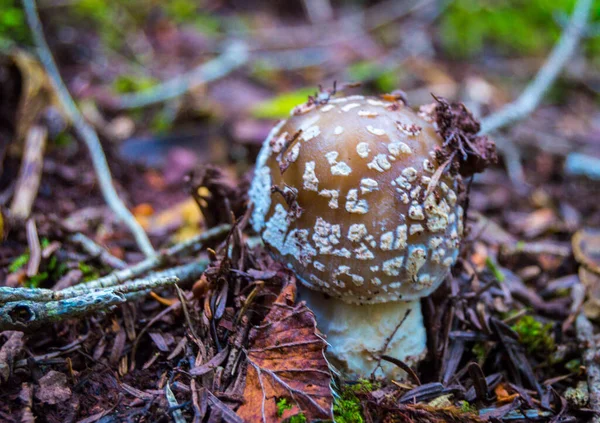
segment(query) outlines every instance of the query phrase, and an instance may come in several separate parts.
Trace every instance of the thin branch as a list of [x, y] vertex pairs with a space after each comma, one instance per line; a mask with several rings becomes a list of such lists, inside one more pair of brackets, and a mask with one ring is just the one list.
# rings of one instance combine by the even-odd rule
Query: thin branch
[[563, 68], [574, 52], [588, 23], [593, 0], [578, 0], [570, 20], [561, 37], [544, 64], [540, 69], [535, 77], [515, 102], [510, 103], [497, 112], [488, 116], [481, 121], [481, 134], [493, 132], [509, 124], [524, 118], [532, 112], [538, 106], [544, 95], [557, 78]]
[[27, 264], [27, 271], [26, 273], [28, 277], [34, 277], [38, 272], [42, 257], [41, 250], [36, 224], [34, 218], [29, 218], [26, 223], [26, 228], [27, 240], [30, 253], [30, 257]]
[[11, 205], [10, 210], [13, 216], [22, 219], [28, 218], [31, 212], [32, 206], [37, 196], [42, 175], [44, 152], [46, 146], [47, 136], [47, 131], [45, 127], [37, 125], [33, 125], [28, 131], [25, 142], [25, 148], [13, 199]]
[[81, 233], [76, 233], [69, 237], [70, 241], [80, 246], [89, 254], [93, 257], [99, 259], [103, 263], [115, 269], [122, 269], [126, 267], [127, 263], [111, 254], [111, 253], [88, 237]]
[[184, 94], [195, 87], [208, 82], [222, 78], [236, 69], [244, 65], [248, 60], [249, 56], [246, 44], [240, 41], [235, 41], [227, 45], [222, 54], [216, 58], [200, 65], [194, 69], [184, 74], [162, 83], [145, 91], [121, 96], [116, 101], [115, 107], [119, 109], [127, 109], [140, 108], [174, 99]]
[[57, 301], [44, 302], [26, 301], [9, 302], [0, 306], [0, 331], [9, 330], [29, 330], [64, 319], [84, 316], [125, 302], [132, 299], [137, 298], [127, 294], [147, 293], [151, 289], [174, 284], [179, 280], [175, 277], [153, 277], [133, 283], [91, 292], [78, 296]]
[[[600, 346], [593, 332], [593, 327], [591, 323], [582, 312], [577, 316], [576, 323], [576, 329], [578, 341], [585, 344], [585, 349], [583, 352], [583, 362], [586, 368], [588, 387], [590, 396], [589, 403], [591, 409], [597, 413], [600, 413], [600, 366], [597, 361], [597, 356], [600, 351]], [[591, 420], [595, 423], [600, 423], [600, 415], [598, 414]]]
[[134, 236], [137, 243], [143, 253], [150, 258], [156, 253], [146, 233], [119, 197], [112, 183], [112, 179], [108, 164], [97, 134], [85, 121], [61, 78], [56, 64], [45, 39], [34, 0], [22, 0], [27, 19], [37, 48], [40, 59], [53, 84], [59, 99], [79, 136], [84, 140], [88, 148], [103, 196], [111, 209], [126, 225]]
[[[230, 229], [230, 225], [221, 225], [203, 233], [185, 242], [177, 244], [170, 248], [162, 251], [157, 255], [127, 268], [119, 270], [98, 279], [77, 285], [58, 291], [36, 288], [20, 288], [0, 287], [0, 304], [9, 302], [22, 301], [37, 301], [41, 302], [54, 301], [72, 297], [103, 288], [109, 288], [134, 278], [162, 266], [170, 259], [185, 252], [193, 254], [199, 251], [208, 240], [224, 235]], [[199, 277], [206, 266], [205, 260], [199, 260], [186, 265], [176, 267], [152, 274], [148, 276], [165, 278], [174, 276], [183, 281]]]

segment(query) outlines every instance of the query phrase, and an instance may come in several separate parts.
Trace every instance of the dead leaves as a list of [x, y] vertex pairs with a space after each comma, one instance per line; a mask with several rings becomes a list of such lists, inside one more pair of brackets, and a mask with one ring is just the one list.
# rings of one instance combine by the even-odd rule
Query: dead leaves
[[49, 105], [54, 106], [62, 115], [62, 110], [56, 97], [54, 90], [48, 77], [44, 69], [36, 58], [23, 50], [17, 49], [10, 53], [10, 59], [19, 70], [22, 80], [21, 95], [17, 112], [17, 118], [16, 139], [22, 139], [28, 130], [35, 122], [39, 118], [39, 114]]
[[584, 228], [575, 233], [572, 240], [573, 253], [577, 262], [581, 265], [578, 272], [580, 280], [588, 293], [588, 297], [583, 306], [583, 311], [587, 318], [597, 321], [600, 320], [600, 229]]
[[36, 398], [43, 403], [50, 404], [55, 404], [63, 402], [69, 399], [72, 394], [71, 390], [67, 385], [67, 376], [63, 373], [51, 370], [39, 380], [39, 386], [35, 393]]
[[599, 275], [600, 275], [600, 229], [584, 228], [576, 232], [572, 239], [573, 252], [577, 261], [591, 271]]
[[[250, 346], [247, 352], [248, 366], [246, 384], [244, 392], [244, 403], [236, 412], [246, 422], [280, 422], [283, 418], [301, 411], [309, 422], [315, 419], [332, 419], [331, 413], [333, 397], [330, 389], [331, 373], [324, 357], [326, 343], [316, 328], [316, 322], [313, 313], [302, 303], [294, 306], [295, 292], [295, 284], [289, 284], [284, 288], [261, 325], [252, 329], [250, 335]], [[279, 412], [277, 404], [284, 400], [293, 405], [292, 409], [284, 415]]]
[[20, 354], [23, 349], [24, 345], [23, 333], [16, 331], [7, 331], [0, 334], [5, 336], [6, 340], [0, 349], [0, 384], [7, 381], [12, 374], [13, 365], [15, 360]]

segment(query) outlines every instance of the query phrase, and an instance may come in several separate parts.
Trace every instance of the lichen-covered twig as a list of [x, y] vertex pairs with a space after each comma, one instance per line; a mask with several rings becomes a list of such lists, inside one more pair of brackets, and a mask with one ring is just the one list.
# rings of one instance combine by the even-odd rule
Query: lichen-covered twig
[[593, 0], [578, 0], [570, 20], [561, 37], [544, 64], [540, 69], [535, 77], [522, 93], [517, 100], [505, 106], [500, 110], [481, 120], [481, 134], [489, 134], [509, 124], [524, 118], [532, 112], [539, 104], [543, 96], [557, 78], [564, 66], [569, 60], [576, 48], [587, 25]]
[[583, 313], [580, 313], [576, 320], [576, 329], [578, 340], [586, 345], [583, 355], [583, 362], [586, 368], [589, 393], [589, 407], [598, 414], [591, 420], [595, 423], [600, 423], [600, 366], [597, 360], [597, 356], [600, 351], [600, 344], [597, 337], [594, 336], [592, 324]]
[[80, 233], [76, 233], [69, 237], [72, 242], [79, 245], [88, 253], [92, 256], [99, 259], [103, 263], [113, 268], [122, 269], [126, 267], [127, 263], [113, 255], [104, 248], [96, 243], [91, 239]]
[[[153, 270], [165, 264], [168, 259], [184, 253], [194, 254], [200, 250], [207, 241], [225, 235], [230, 229], [230, 225], [220, 225], [205, 232], [187, 241], [179, 243], [168, 249], [162, 251], [157, 255], [125, 269], [119, 270], [101, 278], [58, 291], [35, 288], [20, 288], [0, 287], [0, 304], [19, 301], [26, 301], [49, 302], [73, 297], [104, 288], [109, 288]], [[158, 272], [151, 273], [149, 277], [159, 278], [176, 277], [182, 281], [190, 280], [201, 275], [208, 262], [202, 259], [185, 265], [175, 267]]]
[[[220, 225], [198, 235], [185, 242], [179, 243], [165, 250], [159, 252], [156, 256], [148, 258], [132, 266], [112, 273], [99, 279], [65, 289], [66, 292], [87, 290], [92, 289], [113, 286], [128, 280], [164, 265], [171, 258], [186, 253], [193, 254], [201, 250], [204, 244], [212, 239], [225, 235], [231, 229], [230, 225]], [[0, 302], [2, 297], [1, 288], [0, 289]]]
[[125, 302], [129, 299], [128, 294], [143, 292], [163, 286], [171, 285], [177, 282], [179, 278], [171, 277], [152, 277], [145, 280], [91, 292], [56, 301], [41, 302], [35, 301], [18, 301], [5, 303], [0, 308], [0, 331], [9, 330], [29, 330], [67, 318], [72, 318], [87, 315]]
[[11, 214], [20, 219], [24, 219], [28, 218], [31, 212], [32, 206], [37, 195], [42, 173], [43, 163], [43, 158], [47, 137], [47, 130], [42, 126], [35, 125], [28, 130], [25, 142], [25, 147], [21, 166], [15, 189], [15, 194], [12, 201], [10, 209]]
[[37, 48], [39, 57], [52, 82], [61, 103], [79, 136], [83, 139], [89, 150], [101, 191], [107, 203], [112, 210], [126, 225], [134, 236], [137, 243], [143, 253], [150, 258], [156, 253], [146, 233], [119, 197], [112, 183], [112, 179], [105, 155], [96, 132], [85, 121], [60, 76], [57, 66], [46, 42], [34, 0], [22, 0], [27, 19]]
[[248, 60], [249, 55], [247, 47], [245, 43], [241, 41], [234, 41], [227, 45], [221, 55], [216, 58], [204, 63], [184, 74], [162, 83], [152, 88], [138, 93], [123, 95], [117, 99], [115, 106], [119, 109], [127, 109], [140, 108], [159, 103], [176, 98], [186, 93], [191, 89], [200, 85], [223, 77], [245, 64]]

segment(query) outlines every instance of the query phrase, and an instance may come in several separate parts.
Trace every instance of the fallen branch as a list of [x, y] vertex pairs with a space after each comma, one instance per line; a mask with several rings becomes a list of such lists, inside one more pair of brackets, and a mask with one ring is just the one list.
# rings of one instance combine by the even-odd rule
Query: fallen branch
[[481, 120], [481, 134], [488, 134], [516, 121], [523, 119], [532, 112], [539, 104], [546, 92], [554, 82], [574, 52], [587, 25], [593, 0], [578, 0], [571, 18], [560, 39], [553, 49], [548, 58], [535, 77], [522, 93], [517, 100], [504, 106], [501, 110], [488, 116]]
[[249, 55], [246, 44], [240, 41], [235, 41], [226, 46], [222, 54], [216, 58], [202, 64], [190, 71], [142, 92], [131, 94], [123, 95], [116, 99], [116, 104], [113, 106], [118, 109], [127, 109], [140, 108], [159, 103], [179, 97], [195, 87], [214, 80], [222, 78], [236, 69], [244, 65], [248, 60]]
[[[132, 266], [112, 273], [96, 280], [81, 284], [66, 289], [63, 291], [80, 291], [113, 286], [119, 284], [157, 268], [167, 263], [170, 258], [186, 253], [193, 254], [200, 251], [206, 242], [224, 235], [230, 231], [230, 225], [220, 225], [209, 230], [187, 241], [175, 245], [168, 249], [159, 252], [156, 256], [148, 258]], [[0, 303], [2, 296], [2, 288], [0, 288]]]
[[136, 297], [136, 295], [127, 295], [132, 294], [144, 293], [152, 289], [176, 283], [179, 279], [175, 277], [153, 277], [145, 280], [88, 293], [57, 301], [42, 302], [32, 301], [19, 301], [6, 303], [0, 306], [0, 331], [9, 330], [17, 330], [21, 331], [34, 329], [43, 325], [59, 321], [63, 319], [79, 317], [103, 310], [107, 310], [113, 306], [123, 303]]
[[156, 254], [146, 233], [119, 197], [112, 183], [112, 179], [105, 155], [96, 132], [85, 121], [60, 76], [58, 69], [45, 39], [34, 0], [22, 0], [23, 5], [26, 15], [40, 59], [51, 80], [61, 104], [71, 121], [77, 133], [87, 145], [104, 199], [112, 210], [125, 224], [133, 235], [140, 249], [146, 256], [150, 257]]
[[593, 327], [591, 323], [583, 313], [580, 313], [576, 320], [576, 329], [579, 342], [584, 343], [585, 347], [583, 354], [583, 362], [586, 368], [589, 393], [589, 405], [592, 410], [596, 412], [596, 416], [591, 421], [595, 423], [600, 423], [600, 366], [596, 358], [600, 350], [600, 346], [593, 332]]
[[47, 139], [47, 131], [44, 127], [35, 125], [29, 129], [26, 137], [24, 153], [15, 189], [15, 193], [10, 208], [11, 214], [16, 217], [22, 219], [27, 219], [31, 212], [32, 206], [37, 196], [42, 174], [43, 166], [43, 157]]
[[34, 218], [29, 218], [26, 223], [26, 227], [27, 241], [30, 253], [30, 256], [27, 265], [27, 269], [26, 273], [28, 277], [34, 277], [38, 272], [42, 257], [42, 253], [36, 224]]
[[[168, 259], [186, 252], [192, 254], [198, 252], [206, 241], [225, 234], [229, 231], [230, 225], [221, 225], [203, 233], [185, 242], [179, 243], [168, 249], [161, 252], [157, 255], [132, 266], [115, 272], [95, 280], [80, 284], [58, 291], [36, 288], [20, 288], [0, 287], [0, 304], [4, 303], [21, 301], [51, 302], [76, 297], [85, 293], [96, 292], [103, 288], [111, 288], [166, 264]], [[185, 265], [176, 267], [152, 274], [147, 277], [161, 278], [176, 277], [182, 281], [189, 280], [201, 275], [206, 265], [206, 261], [201, 260]]]

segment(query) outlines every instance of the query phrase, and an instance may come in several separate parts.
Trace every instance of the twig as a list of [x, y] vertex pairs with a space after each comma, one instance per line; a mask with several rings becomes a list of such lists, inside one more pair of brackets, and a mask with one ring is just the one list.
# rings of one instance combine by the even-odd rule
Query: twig
[[27, 265], [27, 271], [26, 273], [28, 277], [35, 276], [38, 272], [42, 257], [41, 252], [41, 248], [40, 244], [36, 225], [34, 218], [27, 219], [26, 226], [27, 239], [30, 255]]
[[223, 77], [245, 64], [248, 60], [248, 50], [246, 44], [240, 41], [235, 41], [226, 46], [222, 54], [216, 58], [200, 65], [194, 69], [184, 74], [162, 83], [145, 91], [121, 96], [116, 101], [115, 107], [119, 109], [127, 109], [140, 108], [159, 103], [179, 97], [187, 92], [197, 86]]
[[111, 254], [111, 253], [101, 246], [97, 244], [91, 239], [81, 233], [77, 233], [69, 237], [72, 242], [79, 245], [89, 254], [93, 257], [99, 259], [103, 263], [113, 268], [122, 269], [126, 267], [127, 263]]
[[593, 0], [578, 0], [571, 18], [560, 39], [553, 49], [548, 58], [535, 77], [523, 92], [517, 100], [505, 106], [499, 111], [488, 116], [481, 121], [481, 129], [480, 133], [484, 134], [493, 132], [509, 124], [526, 117], [538, 106], [543, 96], [556, 79], [564, 66], [569, 60], [580, 40], [588, 21]]
[[146, 233], [119, 197], [112, 183], [112, 177], [101, 145], [98, 136], [91, 126], [86, 123], [60, 76], [57, 66], [53, 58], [44, 36], [40, 20], [37, 11], [34, 0], [22, 0], [23, 5], [27, 18], [38, 52], [41, 61], [52, 82], [58, 97], [79, 136], [83, 139], [89, 150], [101, 191], [107, 203], [112, 210], [125, 224], [129, 228], [142, 252], [149, 257], [156, 254]]
[[151, 289], [156, 281], [167, 280], [172, 280], [183, 282], [200, 276], [209, 262], [206, 259], [200, 260], [184, 265], [175, 267], [159, 272], [154, 272], [143, 278], [130, 281], [130, 282], [117, 286], [75, 290], [66, 289], [58, 291], [54, 291], [49, 289], [29, 288], [18, 288], [2, 287], [0, 293], [1, 297], [0, 304], [6, 304], [22, 302], [28, 302], [47, 303], [72, 299], [89, 294], [96, 294], [110, 292], [114, 292], [128, 295], [133, 298], [145, 295], [144, 291]]
[[[186, 252], [193, 254], [197, 252], [202, 248], [204, 243], [212, 239], [226, 234], [230, 230], [230, 225], [221, 225], [205, 232], [187, 241], [177, 244], [170, 248], [162, 251], [156, 256], [147, 259], [128, 268], [117, 271], [98, 279], [57, 291], [46, 289], [38, 289], [0, 287], [0, 304], [19, 301], [35, 301], [42, 302], [55, 301], [66, 298], [71, 298], [87, 292], [92, 292], [98, 289], [112, 287], [164, 265], [168, 259]], [[182, 282], [191, 280], [200, 276], [207, 264], [206, 260], [199, 260], [188, 264], [153, 273], [150, 277], [159, 278], [176, 277]]]
[[[149, 258], [128, 268], [117, 271], [96, 280], [74, 286], [64, 291], [78, 291], [113, 286], [157, 268], [165, 264], [172, 257], [185, 253], [193, 254], [201, 250], [204, 244], [212, 239], [225, 235], [230, 229], [230, 225], [220, 225], [209, 230], [187, 241], [177, 244], [170, 248], [159, 252], [158, 255]], [[0, 288], [0, 302], [2, 297], [2, 288]]]
[[0, 306], [0, 331], [7, 330], [29, 330], [67, 318], [72, 318], [87, 315], [125, 302], [133, 297], [126, 294], [142, 292], [159, 287], [176, 283], [178, 279], [174, 277], [161, 278], [150, 278], [144, 281], [101, 290], [62, 300], [46, 302], [24, 301], [10, 302]]
[[27, 134], [25, 144], [25, 148], [13, 199], [10, 209], [13, 216], [22, 219], [28, 218], [31, 212], [32, 206], [37, 195], [42, 174], [43, 164], [43, 158], [47, 137], [47, 132], [46, 128], [37, 125], [30, 128]]
[[596, 416], [591, 421], [595, 423], [600, 423], [600, 366], [597, 361], [596, 357], [600, 349], [597, 341], [594, 336], [592, 324], [583, 313], [580, 313], [576, 320], [576, 328], [578, 340], [586, 345], [583, 355], [583, 361], [586, 368], [588, 386], [590, 397], [589, 402], [590, 408], [596, 412]]

